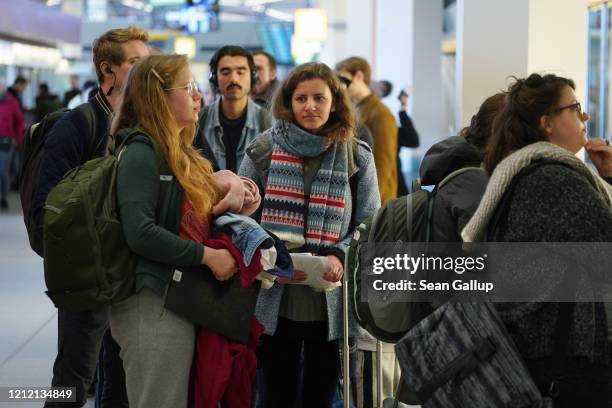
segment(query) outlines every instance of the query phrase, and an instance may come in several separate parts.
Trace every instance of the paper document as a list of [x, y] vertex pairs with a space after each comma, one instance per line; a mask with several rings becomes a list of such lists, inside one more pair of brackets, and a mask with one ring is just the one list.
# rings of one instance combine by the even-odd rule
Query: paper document
[[318, 256], [307, 253], [290, 253], [293, 262], [294, 270], [301, 270], [307, 275], [306, 280], [295, 284], [308, 285], [315, 289], [326, 290], [324, 291], [331, 290], [341, 285], [341, 282], [330, 282], [324, 279], [323, 275], [328, 272], [328, 261], [326, 256]]

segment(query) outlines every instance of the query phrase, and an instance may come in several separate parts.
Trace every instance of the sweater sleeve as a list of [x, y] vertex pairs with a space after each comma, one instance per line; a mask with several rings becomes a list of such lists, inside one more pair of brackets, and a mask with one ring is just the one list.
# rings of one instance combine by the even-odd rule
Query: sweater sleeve
[[259, 190], [261, 201], [259, 206], [256, 211], [249, 216], [254, 219], [258, 222], [260, 222], [265, 192], [263, 187], [260, 173], [250, 156], [246, 153], [244, 156], [237, 174], [240, 176], [246, 177], [255, 182]]
[[119, 162], [116, 186], [118, 207], [123, 229], [128, 245], [133, 252], [143, 257], [160, 263], [181, 266], [196, 266], [201, 264], [204, 249], [203, 245], [191, 240], [183, 240], [177, 235], [156, 224], [156, 214], [159, 192], [159, 170], [157, 158], [153, 150], [149, 145], [139, 142], [134, 142], [129, 145], [122, 154]]
[[419, 137], [411, 119], [405, 111], [399, 111], [400, 124], [402, 125], [398, 129], [398, 141], [400, 146], [411, 148], [417, 148], [419, 145]]

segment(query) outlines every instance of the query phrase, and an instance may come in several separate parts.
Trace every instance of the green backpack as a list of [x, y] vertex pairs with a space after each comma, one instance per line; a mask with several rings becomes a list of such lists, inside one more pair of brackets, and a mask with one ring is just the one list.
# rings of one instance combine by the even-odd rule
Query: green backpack
[[435, 310], [429, 302], [415, 302], [397, 301], [386, 292], [362, 293], [362, 282], [368, 279], [367, 275], [371, 274], [374, 256], [380, 256], [372, 245], [383, 244], [419, 243], [426, 252], [431, 235], [433, 209], [436, 193], [455, 177], [467, 171], [483, 171], [477, 167], [465, 167], [450, 173], [431, 191], [421, 188], [420, 182], [413, 183], [411, 194], [388, 201], [368, 219], [356, 227], [347, 254], [344, 271], [349, 274], [349, 294], [356, 320], [366, 331], [376, 338], [385, 342], [394, 343], [401, 339], [406, 332]]
[[44, 234], [43, 234], [46, 292], [56, 307], [72, 311], [94, 310], [126, 298], [133, 292], [134, 272], [136, 261], [126, 242], [116, 208], [116, 182], [118, 162], [124, 148], [134, 137], [142, 133], [136, 130], [127, 134], [119, 148], [115, 150], [115, 154], [91, 160], [72, 170], [49, 192], [43, 212]]

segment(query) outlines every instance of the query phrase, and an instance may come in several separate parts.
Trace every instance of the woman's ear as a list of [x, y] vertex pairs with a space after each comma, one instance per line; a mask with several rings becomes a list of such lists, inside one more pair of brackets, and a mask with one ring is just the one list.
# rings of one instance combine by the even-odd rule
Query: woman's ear
[[544, 132], [549, 137], [552, 133], [552, 117], [549, 115], [542, 115], [540, 118], [539, 122], [539, 126]]

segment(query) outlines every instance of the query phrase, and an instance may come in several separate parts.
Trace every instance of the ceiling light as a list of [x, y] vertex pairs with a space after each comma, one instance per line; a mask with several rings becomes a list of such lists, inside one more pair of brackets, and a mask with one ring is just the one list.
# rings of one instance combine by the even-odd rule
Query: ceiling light
[[135, 8], [137, 9], [144, 10], [145, 6], [145, 5], [142, 1], [134, 0], [122, 0], [122, 4], [127, 7]]
[[250, 7], [267, 4], [274, 3], [281, 1], [283, 0], [245, 0], [244, 5], [248, 7]]
[[293, 21], [293, 15], [288, 13], [283, 12], [275, 9], [266, 9], [265, 14], [271, 17], [290, 22], [291, 21]]
[[306, 8], [304, 9], [299, 9], [295, 10], [295, 24], [294, 31], [296, 36], [305, 40], [318, 41], [324, 41], [327, 37], [327, 31], [328, 25], [327, 18], [327, 14], [324, 9]]
[[174, 45], [174, 52], [178, 54], [183, 54], [187, 55], [189, 59], [193, 59], [196, 54], [196, 42], [194, 38], [190, 37], [176, 37]]

